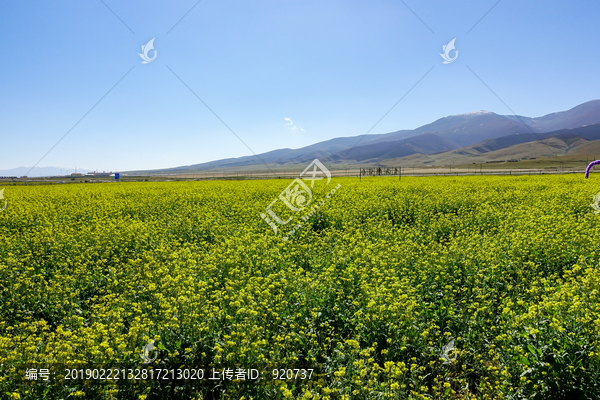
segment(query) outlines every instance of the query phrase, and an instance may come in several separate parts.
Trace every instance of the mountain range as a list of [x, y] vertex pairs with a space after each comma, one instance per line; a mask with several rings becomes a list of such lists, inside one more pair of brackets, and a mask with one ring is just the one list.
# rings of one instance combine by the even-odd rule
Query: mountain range
[[[454, 156], [475, 157], [504, 150], [504, 156], [510, 158], [511, 152], [518, 153], [524, 145], [539, 141], [538, 146], [546, 156], [564, 155], [577, 142], [577, 148], [584, 148], [593, 141], [600, 140], [600, 100], [592, 100], [565, 111], [553, 113], [536, 118], [513, 115], [501, 115], [486, 111], [477, 111], [464, 114], [448, 116], [412, 130], [404, 130], [388, 133], [335, 138], [298, 149], [279, 149], [254, 156], [239, 157], [167, 169], [143, 172], [187, 172], [220, 169], [247, 169], [253, 166], [260, 168], [263, 162], [271, 166], [279, 166], [305, 164], [317, 158], [328, 165], [348, 166], [353, 165], [391, 165], [390, 159], [399, 162], [403, 159], [429, 158], [433, 160], [450, 159]], [[516, 146], [522, 147], [508, 150]]]

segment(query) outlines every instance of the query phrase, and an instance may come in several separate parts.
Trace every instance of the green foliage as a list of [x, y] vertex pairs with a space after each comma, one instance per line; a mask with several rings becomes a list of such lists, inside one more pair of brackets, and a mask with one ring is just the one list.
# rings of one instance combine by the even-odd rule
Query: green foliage
[[[477, 399], [594, 399], [600, 397], [600, 250], [600, 220], [589, 205], [600, 186], [594, 177], [544, 175], [528, 177], [401, 178], [333, 179], [328, 187], [315, 185], [314, 202], [321, 200], [333, 184], [342, 186], [285, 242], [259, 216], [287, 185], [287, 181], [188, 182], [12, 187], [3, 193], [10, 206], [0, 214], [0, 366], [0, 392], [11, 398], [215, 398], [291, 398], [338, 399], [346, 398]], [[79, 382], [49, 386], [16, 384], [16, 375], [25, 364], [72, 365], [139, 365], [142, 349], [152, 338], [155, 342], [156, 364], [167, 363], [189, 366], [317, 366], [323, 375], [310, 383], [281, 382], [277, 385], [247, 385], [160, 387], [154, 382], [139, 384]]]

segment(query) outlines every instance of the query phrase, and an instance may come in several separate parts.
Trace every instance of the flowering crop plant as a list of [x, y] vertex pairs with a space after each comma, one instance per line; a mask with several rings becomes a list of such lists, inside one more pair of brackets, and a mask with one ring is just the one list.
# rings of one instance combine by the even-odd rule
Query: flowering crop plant
[[[125, 183], [10, 186], [5, 193], [10, 205], [0, 214], [0, 397], [16, 399], [217, 399], [555, 399], [600, 397], [600, 220], [590, 206], [590, 199], [600, 188], [600, 178], [583, 179], [582, 175], [544, 176], [384, 178], [331, 178], [344, 186], [284, 242], [259, 215], [288, 183], [281, 180]], [[254, 368], [312, 368], [316, 374], [310, 381], [279, 380], [268, 383], [205, 383], [82, 379], [45, 384], [22, 381], [25, 368], [46, 368], [55, 375], [63, 368], [108, 368], [121, 365]], [[328, 189], [315, 187], [315, 199]]]

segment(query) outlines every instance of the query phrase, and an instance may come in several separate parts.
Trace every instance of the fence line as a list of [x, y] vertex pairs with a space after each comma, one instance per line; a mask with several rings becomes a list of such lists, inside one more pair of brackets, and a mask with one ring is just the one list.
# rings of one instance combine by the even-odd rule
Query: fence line
[[[332, 177], [397, 177], [401, 179], [401, 177], [440, 176], [464, 176], [487, 175], [513, 175], [517, 176], [528, 175], [559, 174], [573, 174], [584, 173], [585, 169], [579, 170], [559, 171], [547, 169], [525, 170], [502, 170], [498, 171], [490, 170], [464, 171], [440, 172], [432, 172], [410, 171], [414, 168], [396, 167], [398, 168], [373, 168], [334, 170], [330, 170]], [[291, 170], [279, 171], [275, 170], [271, 172], [258, 172], [252, 171], [241, 173], [242, 172], [198, 173], [172, 174], [156, 174], [147, 176], [153, 178], [173, 179], [226, 180], [269, 179], [294, 179], [299, 177], [299, 171], [289, 171]], [[128, 176], [132, 179], [136, 176]]]

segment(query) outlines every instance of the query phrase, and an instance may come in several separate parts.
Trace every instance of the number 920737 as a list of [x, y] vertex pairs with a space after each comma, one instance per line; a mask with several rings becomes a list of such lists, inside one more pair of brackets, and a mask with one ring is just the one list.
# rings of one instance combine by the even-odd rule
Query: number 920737
[[272, 380], [295, 380], [299, 379], [304, 380], [308, 379], [309, 381], [311, 378], [313, 373], [313, 369], [295, 369], [287, 368], [289, 369], [281, 368], [272, 370]]

